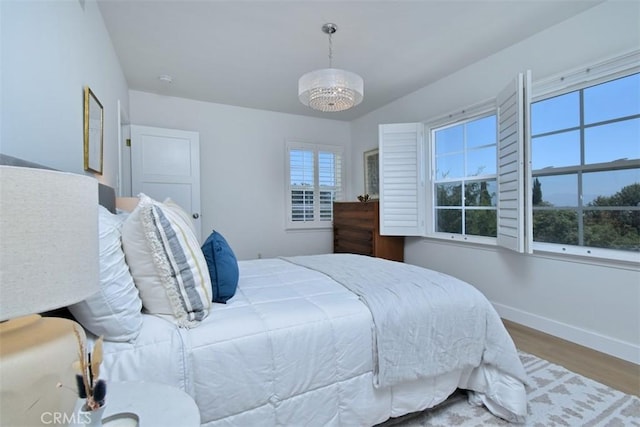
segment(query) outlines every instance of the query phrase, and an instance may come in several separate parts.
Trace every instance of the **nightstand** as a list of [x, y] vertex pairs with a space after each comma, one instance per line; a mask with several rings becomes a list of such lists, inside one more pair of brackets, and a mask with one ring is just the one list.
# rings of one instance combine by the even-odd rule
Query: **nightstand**
[[[179, 389], [168, 385], [150, 382], [107, 382], [107, 402], [102, 419], [103, 427], [173, 427], [177, 426], [186, 427], [200, 427], [200, 415], [199, 410], [191, 396]], [[84, 402], [79, 400], [80, 405]]]

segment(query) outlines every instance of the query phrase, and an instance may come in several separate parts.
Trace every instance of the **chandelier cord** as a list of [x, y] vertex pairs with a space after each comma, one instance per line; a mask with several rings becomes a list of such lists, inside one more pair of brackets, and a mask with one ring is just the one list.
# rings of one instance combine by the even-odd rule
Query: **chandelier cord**
[[329, 41], [329, 68], [333, 68], [332, 65], [332, 32], [330, 32], [328, 33]]

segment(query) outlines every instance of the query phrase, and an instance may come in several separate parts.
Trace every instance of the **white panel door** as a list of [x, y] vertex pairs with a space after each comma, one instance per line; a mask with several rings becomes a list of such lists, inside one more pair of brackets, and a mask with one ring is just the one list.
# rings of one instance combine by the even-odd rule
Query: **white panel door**
[[199, 145], [199, 133], [195, 132], [135, 125], [131, 125], [131, 167], [132, 195], [143, 193], [156, 200], [161, 201], [170, 198], [192, 215], [197, 230], [197, 237], [201, 242], [200, 193]]

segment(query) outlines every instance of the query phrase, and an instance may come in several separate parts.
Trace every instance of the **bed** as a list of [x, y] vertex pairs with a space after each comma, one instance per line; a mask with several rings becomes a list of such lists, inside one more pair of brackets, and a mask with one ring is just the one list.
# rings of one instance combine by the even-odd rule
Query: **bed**
[[[101, 293], [69, 309], [90, 336], [105, 335], [102, 377], [110, 381], [154, 381], [178, 387], [193, 397], [200, 411], [202, 426], [373, 426], [385, 420], [438, 405], [458, 389], [468, 390], [470, 403], [486, 406], [493, 414], [512, 422], [524, 422], [527, 410], [525, 386], [527, 378], [512, 341], [490, 303], [474, 287], [445, 274], [402, 263], [351, 254], [333, 254], [239, 261], [235, 263], [238, 277], [234, 295], [224, 303], [211, 303], [212, 282], [205, 282], [188, 289], [191, 278], [174, 283], [182, 291], [164, 301], [151, 300], [169, 288], [157, 286], [146, 289], [129, 249], [132, 241], [145, 251], [144, 239], [156, 239], [156, 246], [181, 238], [185, 241], [165, 247], [188, 247], [161, 269], [171, 279], [181, 275], [180, 260], [192, 274], [202, 273], [202, 252], [189, 241], [188, 217], [168, 201], [160, 202], [142, 198], [132, 213], [114, 213], [113, 190], [101, 189], [100, 202], [111, 209], [100, 209]], [[174, 224], [168, 233], [157, 230], [132, 237], [128, 230], [137, 212], [150, 212], [146, 227]], [[170, 306], [180, 300], [189, 307], [182, 312]]]
[[[474, 401], [485, 401], [495, 414], [514, 421], [521, 421], [526, 411], [526, 400], [523, 385], [525, 375], [507, 333], [498, 326], [499, 318], [490, 315], [482, 320], [496, 328], [487, 339], [493, 346], [486, 345], [476, 366], [467, 365], [430, 376], [377, 387], [372, 314], [359, 297], [326, 275], [283, 259], [240, 261], [240, 280], [236, 294], [227, 304], [216, 307], [198, 327], [190, 329], [180, 328], [166, 320], [146, 314], [140, 336], [131, 343], [105, 343], [105, 367], [109, 380], [152, 380], [178, 386], [194, 397], [201, 413], [202, 424], [208, 426], [334, 425], [355, 426], [374, 425], [393, 417], [435, 406], [444, 400], [458, 388], [476, 390]], [[490, 364], [485, 358], [503, 358], [503, 366]], [[326, 255], [349, 258], [357, 255]]]
[[[153, 315], [144, 313], [137, 338], [123, 342], [105, 341], [104, 368], [108, 380], [152, 380], [180, 387], [197, 401], [203, 426], [273, 425], [366, 426], [440, 404], [457, 389], [469, 390], [470, 402], [487, 406], [495, 415], [513, 422], [522, 422], [526, 413], [525, 373], [512, 341], [490, 303], [473, 286], [446, 275], [407, 264], [351, 254], [328, 254], [312, 256], [235, 261], [238, 271], [237, 290], [225, 304], [212, 303], [204, 316], [195, 297], [186, 313], [156, 311]], [[188, 214], [142, 195], [139, 204], [122, 226], [122, 244], [142, 300], [150, 298], [130, 252], [131, 244], [144, 253], [149, 248], [137, 245], [164, 221], [184, 222], [175, 234], [188, 233]], [[148, 232], [131, 236], [131, 218], [139, 211], [148, 213]], [[170, 231], [149, 246], [162, 246]], [[171, 262], [165, 269], [181, 270]], [[156, 298], [156, 284], [150, 288]], [[201, 295], [203, 303], [212, 297]], [[187, 252], [195, 254], [195, 245]], [[145, 303], [145, 312], [153, 308]]]

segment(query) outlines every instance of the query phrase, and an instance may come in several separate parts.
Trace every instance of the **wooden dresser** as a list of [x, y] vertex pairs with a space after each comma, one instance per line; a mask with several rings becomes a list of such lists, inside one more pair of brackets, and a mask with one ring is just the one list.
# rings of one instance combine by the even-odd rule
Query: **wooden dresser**
[[335, 202], [333, 208], [334, 253], [352, 253], [373, 256], [402, 262], [404, 258], [404, 236], [381, 236], [379, 232], [379, 202], [374, 200], [369, 202]]

